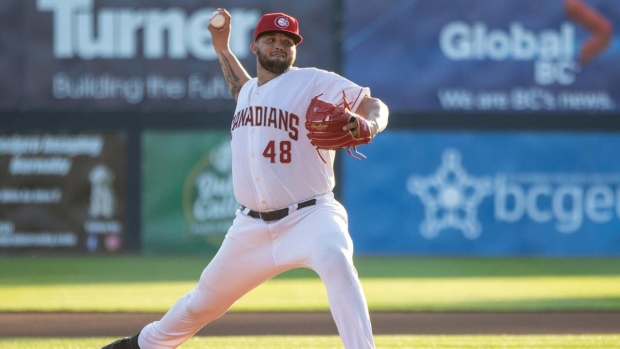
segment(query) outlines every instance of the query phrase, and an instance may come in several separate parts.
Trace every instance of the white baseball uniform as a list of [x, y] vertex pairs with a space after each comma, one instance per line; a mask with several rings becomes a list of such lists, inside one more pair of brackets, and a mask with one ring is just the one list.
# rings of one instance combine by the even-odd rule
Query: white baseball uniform
[[[281, 273], [294, 268], [310, 268], [318, 274], [326, 286], [330, 308], [345, 348], [352, 349], [374, 348], [374, 344], [368, 310], [363, 291], [353, 264], [353, 246], [348, 231], [348, 219], [346, 210], [334, 197], [332, 192], [335, 182], [333, 169], [334, 151], [321, 150], [321, 157], [307, 138], [307, 131], [304, 126], [306, 110], [312, 98], [320, 94], [324, 101], [341, 104], [343, 90], [353, 110], [357, 109], [364, 95], [370, 95], [369, 91], [336, 74], [313, 68], [293, 68], [259, 87], [255, 78], [244, 84], [238, 96], [236, 110], [231, 124], [234, 192], [237, 200], [241, 205], [219, 251], [203, 272], [195, 289], [179, 300], [161, 320], [147, 325], [140, 334], [139, 344], [142, 349], [176, 348], [187, 340], [206, 324], [222, 316], [236, 300], [262, 283]], [[278, 220], [266, 221], [257, 216], [257, 212], [267, 212], [283, 209], [289, 214]], [[297, 209], [297, 205], [312, 199], [317, 200], [309, 206]]]

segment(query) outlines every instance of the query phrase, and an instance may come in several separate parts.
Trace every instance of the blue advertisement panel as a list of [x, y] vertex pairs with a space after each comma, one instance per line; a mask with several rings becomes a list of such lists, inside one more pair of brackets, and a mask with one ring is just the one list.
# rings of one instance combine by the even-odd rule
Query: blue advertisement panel
[[344, 49], [344, 71], [347, 76], [372, 88], [373, 94], [385, 100], [393, 111], [486, 111], [541, 112], [580, 111], [613, 112], [620, 108], [620, 79], [614, 78], [620, 75], [620, 36], [616, 27], [620, 16], [620, 2], [605, 0], [419, 0], [391, 0], [368, 2], [363, 6], [353, 0], [347, 0]]
[[359, 162], [344, 155], [342, 187], [344, 202], [349, 211], [351, 232], [358, 254], [500, 255], [523, 256], [527, 255], [558, 256], [620, 255], [620, 161], [616, 153], [620, 146], [620, 134], [561, 133], [551, 132], [504, 133], [496, 132], [386, 132], [361, 151], [369, 158]]

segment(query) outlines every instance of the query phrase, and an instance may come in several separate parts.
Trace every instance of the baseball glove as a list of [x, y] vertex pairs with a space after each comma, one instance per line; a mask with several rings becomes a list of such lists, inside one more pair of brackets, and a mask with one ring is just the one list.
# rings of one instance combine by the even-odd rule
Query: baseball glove
[[[351, 111], [343, 92], [343, 98], [344, 102], [340, 105], [332, 104], [319, 99], [320, 95], [313, 98], [307, 110], [305, 124], [311, 144], [318, 149], [324, 149], [331, 150], [346, 149], [351, 156], [359, 160], [360, 158], [356, 156], [351, 152], [351, 148], [359, 155], [365, 158], [365, 156], [357, 151], [357, 146], [370, 143], [371, 139], [370, 127], [365, 119]], [[343, 130], [343, 127], [354, 121], [358, 123], [357, 136], [354, 136], [351, 130]]]

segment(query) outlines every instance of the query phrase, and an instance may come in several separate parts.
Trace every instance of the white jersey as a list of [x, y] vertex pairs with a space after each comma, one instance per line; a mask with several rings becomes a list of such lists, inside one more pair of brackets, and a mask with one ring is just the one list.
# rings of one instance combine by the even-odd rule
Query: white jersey
[[257, 211], [268, 211], [282, 208], [331, 191], [335, 185], [333, 166], [335, 152], [321, 150], [322, 161], [315, 147], [310, 144], [304, 124], [306, 111], [312, 98], [320, 94], [322, 100], [332, 103], [339, 104], [343, 102], [343, 90], [353, 111], [357, 109], [364, 95], [370, 95], [370, 90], [359, 86], [337, 74], [314, 68], [293, 68], [261, 86], [257, 86], [257, 79], [254, 78], [244, 84], [238, 96], [237, 105], [231, 126], [232, 138], [231, 142], [233, 162], [232, 169], [235, 197], [240, 204]]

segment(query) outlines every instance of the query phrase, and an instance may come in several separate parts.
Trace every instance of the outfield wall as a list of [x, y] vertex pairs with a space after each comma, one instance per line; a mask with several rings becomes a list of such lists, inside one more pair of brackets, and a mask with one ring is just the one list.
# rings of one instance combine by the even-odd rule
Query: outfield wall
[[[390, 0], [382, 1], [324, 0], [309, 2], [239, 0], [229, 7], [235, 21], [230, 45], [253, 75], [256, 60], [248, 50], [254, 23], [263, 12], [286, 11], [299, 19], [304, 40], [298, 51], [297, 66], [313, 66], [339, 72], [372, 90], [373, 95], [386, 101], [392, 112], [389, 129], [369, 146], [359, 147], [369, 158], [358, 162], [341, 153], [337, 165], [337, 197], [348, 206], [357, 254], [512, 255], [574, 256], [620, 254], [620, 161], [615, 153], [620, 145], [619, 78], [620, 41], [614, 24], [620, 16], [620, 4], [604, 0], [509, 0]], [[0, 6], [0, 184], [0, 253], [122, 253], [213, 253], [219, 245], [238, 205], [231, 195], [229, 131], [233, 105], [204, 24], [219, 1], [5, 0]]]
[[582, 132], [505, 132], [486, 132], [390, 131], [362, 150], [369, 159], [360, 162], [344, 156], [344, 201], [351, 215], [350, 227], [358, 253], [490, 255], [539, 255], [550, 256], [617, 255], [620, 251], [620, 167], [616, 153], [620, 146], [620, 135]]

